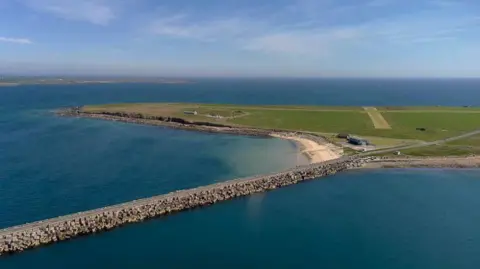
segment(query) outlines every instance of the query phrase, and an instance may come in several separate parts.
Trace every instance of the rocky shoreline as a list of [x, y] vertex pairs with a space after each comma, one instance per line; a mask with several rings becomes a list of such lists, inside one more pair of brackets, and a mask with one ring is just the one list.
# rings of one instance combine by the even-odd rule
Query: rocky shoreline
[[32, 223], [8, 228], [0, 231], [0, 255], [13, 254], [29, 249], [90, 234], [106, 231], [128, 224], [177, 212], [210, 205], [235, 198], [268, 191], [309, 180], [328, 176], [349, 169], [360, 167], [376, 158], [359, 158], [347, 157], [324, 163], [300, 167], [279, 173], [244, 179], [239, 179], [192, 189], [179, 191], [150, 198], [142, 199], [122, 204], [74, 214]]
[[[193, 122], [180, 118], [173, 117], [151, 116], [138, 113], [108, 112], [100, 112], [92, 113], [81, 110], [81, 107], [75, 107], [73, 108], [67, 108], [56, 111], [57, 115], [61, 116], [90, 118], [129, 123], [145, 125], [159, 126], [163, 126], [171, 128], [186, 130], [211, 133], [221, 133], [237, 135], [252, 136], [259, 136], [268, 137], [272, 132], [276, 132], [276, 130], [271, 130], [240, 127], [235, 127], [227, 125], [218, 124], [207, 122]], [[322, 139], [320, 136], [318, 139]]]

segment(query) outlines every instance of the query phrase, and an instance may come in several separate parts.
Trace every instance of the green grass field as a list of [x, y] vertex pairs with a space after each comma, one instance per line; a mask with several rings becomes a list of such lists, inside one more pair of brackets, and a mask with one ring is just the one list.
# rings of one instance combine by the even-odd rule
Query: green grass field
[[[473, 154], [480, 154], [480, 148], [458, 147], [453, 147], [446, 145], [439, 145], [437, 146], [432, 146], [428, 147], [411, 149], [402, 151], [402, 155], [415, 156], [467, 156]], [[392, 155], [390, 154], [384, 154], [387, 155]]]
[[[426, 112], [420, 113], [416, 112], [406, 113], [392, 113], [386, 112], [382, 113], [385, 119], [389, 122], [392, 127], [392, 130], [386, 130], [386, 135], [390, 137], [425, 140], [427, 141], [440, 139], [457, 135], [480, 128], [480, 113], [461, 113], [439, 112]], [[424, 132], [415, 130], [420, 127], [421, 128], [427, 128]]]
[[[85, 106], [84, 110], [94, 112], [108, 111], [141, 113], [147, 115], [180, 117], [194, 121], [207, 121], [239, 126], [248, 126], [261, 128], [306, 131], [322, 133], [348, 133], [360, 136], [382, 138], [391, 138], [399, 141], [412, 140], [432, 141], [458, 135], [473, 130], [480, 129], [480, 108], [476, 107], [469, 108], [459, 107], [376, 107], [392, 128], [391, 130], [375, 129], [371, 120], [362, 107], [324, 106], [253, 106], [209, 104], [178, 104], [146, 103], [144, 104], [115, 104], [91, 106]], [[196, 110], [199, 115], [187, 115], [183, 113], [187, 110]], [[209, 114], [218, 115], [223, 118], [213, 118], [208, 116]], [[426, 131], [420, 131], [416, 129], [425, 127]]]
[[364, 133], [373, 128], [369, 118], [364, 112], [338, 111], [322, 111], [280, 110], [243, 110], [249, 113], [249, 116], [233, 119], [231, 122], [236, 124], [263, 128], [280, 129], [296, 130], [318, 132], [350, 132], [355, 129], [358, 133]]

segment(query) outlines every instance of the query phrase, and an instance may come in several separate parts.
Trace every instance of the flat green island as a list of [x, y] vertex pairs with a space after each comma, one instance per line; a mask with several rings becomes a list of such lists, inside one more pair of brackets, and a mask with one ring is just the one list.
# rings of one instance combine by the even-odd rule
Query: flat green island
[[346, 146], [345, 139], [337, 138], [338, 133], [343, 133], [364, 138], [368, 140], [378, 148], [391, 148], [409, 145], [420, 145], [431, 142], [436, 142], [432, 145], [424, 146], [403, 150], [401, 154], [417, 156], [440, 156], [451, 155], [460, 156], [476, 154], [480, 153], [480, 134], [467, 137], [450, 142], [445, 140], [480, 130], [480, 107], [358, 107], [336, 106], [309, 106], [251, 105], [168, 103], [131, 103], [125, 104], [90, 105], [82, 107], [82, 111], [89, 113], [136, 113], [148, 116], [174, 117], [193, 122], [207, 122], [238, 127], [249, 127], [280, 130], [309, 132], [321, 135], [340, 145]]
[[104, 77], [64, 77], [66, 76], [54, 77], [49, 76], [33, 77], [14, 76], [10, 77], [0, 77], [0, 87], [8, 87], [26, 85], [64, 85], [87, 84], [103, 84], [126, 83], [138, 83], [161, 84], [178, 84], [191, 83], [185, 80], [172, 79], [150, 78], [134, 78], [136, 77], [128, 78]]

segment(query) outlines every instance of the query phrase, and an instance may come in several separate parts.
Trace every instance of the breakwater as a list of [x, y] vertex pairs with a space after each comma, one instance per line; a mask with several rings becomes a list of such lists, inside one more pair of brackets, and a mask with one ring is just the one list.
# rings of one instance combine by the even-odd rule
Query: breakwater
[[29, 249], [82, 236], [110, 230], [129, 223], [140, 222], [144, 220], [199, 207], [210, 205], [235, 198], [268, 191], [313, 179], [328, 176], [348, 169], [360, 167], [374, 158], [360, 158], [346, 157], [324, 163], [299, 167], [279, 173], [233, 180], [192, 189], [178, 191], [163, 195], [133, 201], [121, 204], [45, 220], [8, 228], [0, 230], [0, 255], [17, 253]]

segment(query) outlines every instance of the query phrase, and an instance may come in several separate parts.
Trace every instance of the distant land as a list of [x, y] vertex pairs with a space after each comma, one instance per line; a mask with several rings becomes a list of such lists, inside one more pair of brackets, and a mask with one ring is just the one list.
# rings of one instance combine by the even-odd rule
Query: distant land
[[191, 81], [180, 79], [154, 78], [128, 77], [87, 77], [47, 76], [43, 77], [5, 76], [0, 76], [0, 87], [4, 86], [4, 87], [24, 85], [60, 85], [83, 84], [99, 84], [122, 83], [140, 83], [163, 84], [180, 84], [191, 83]]

